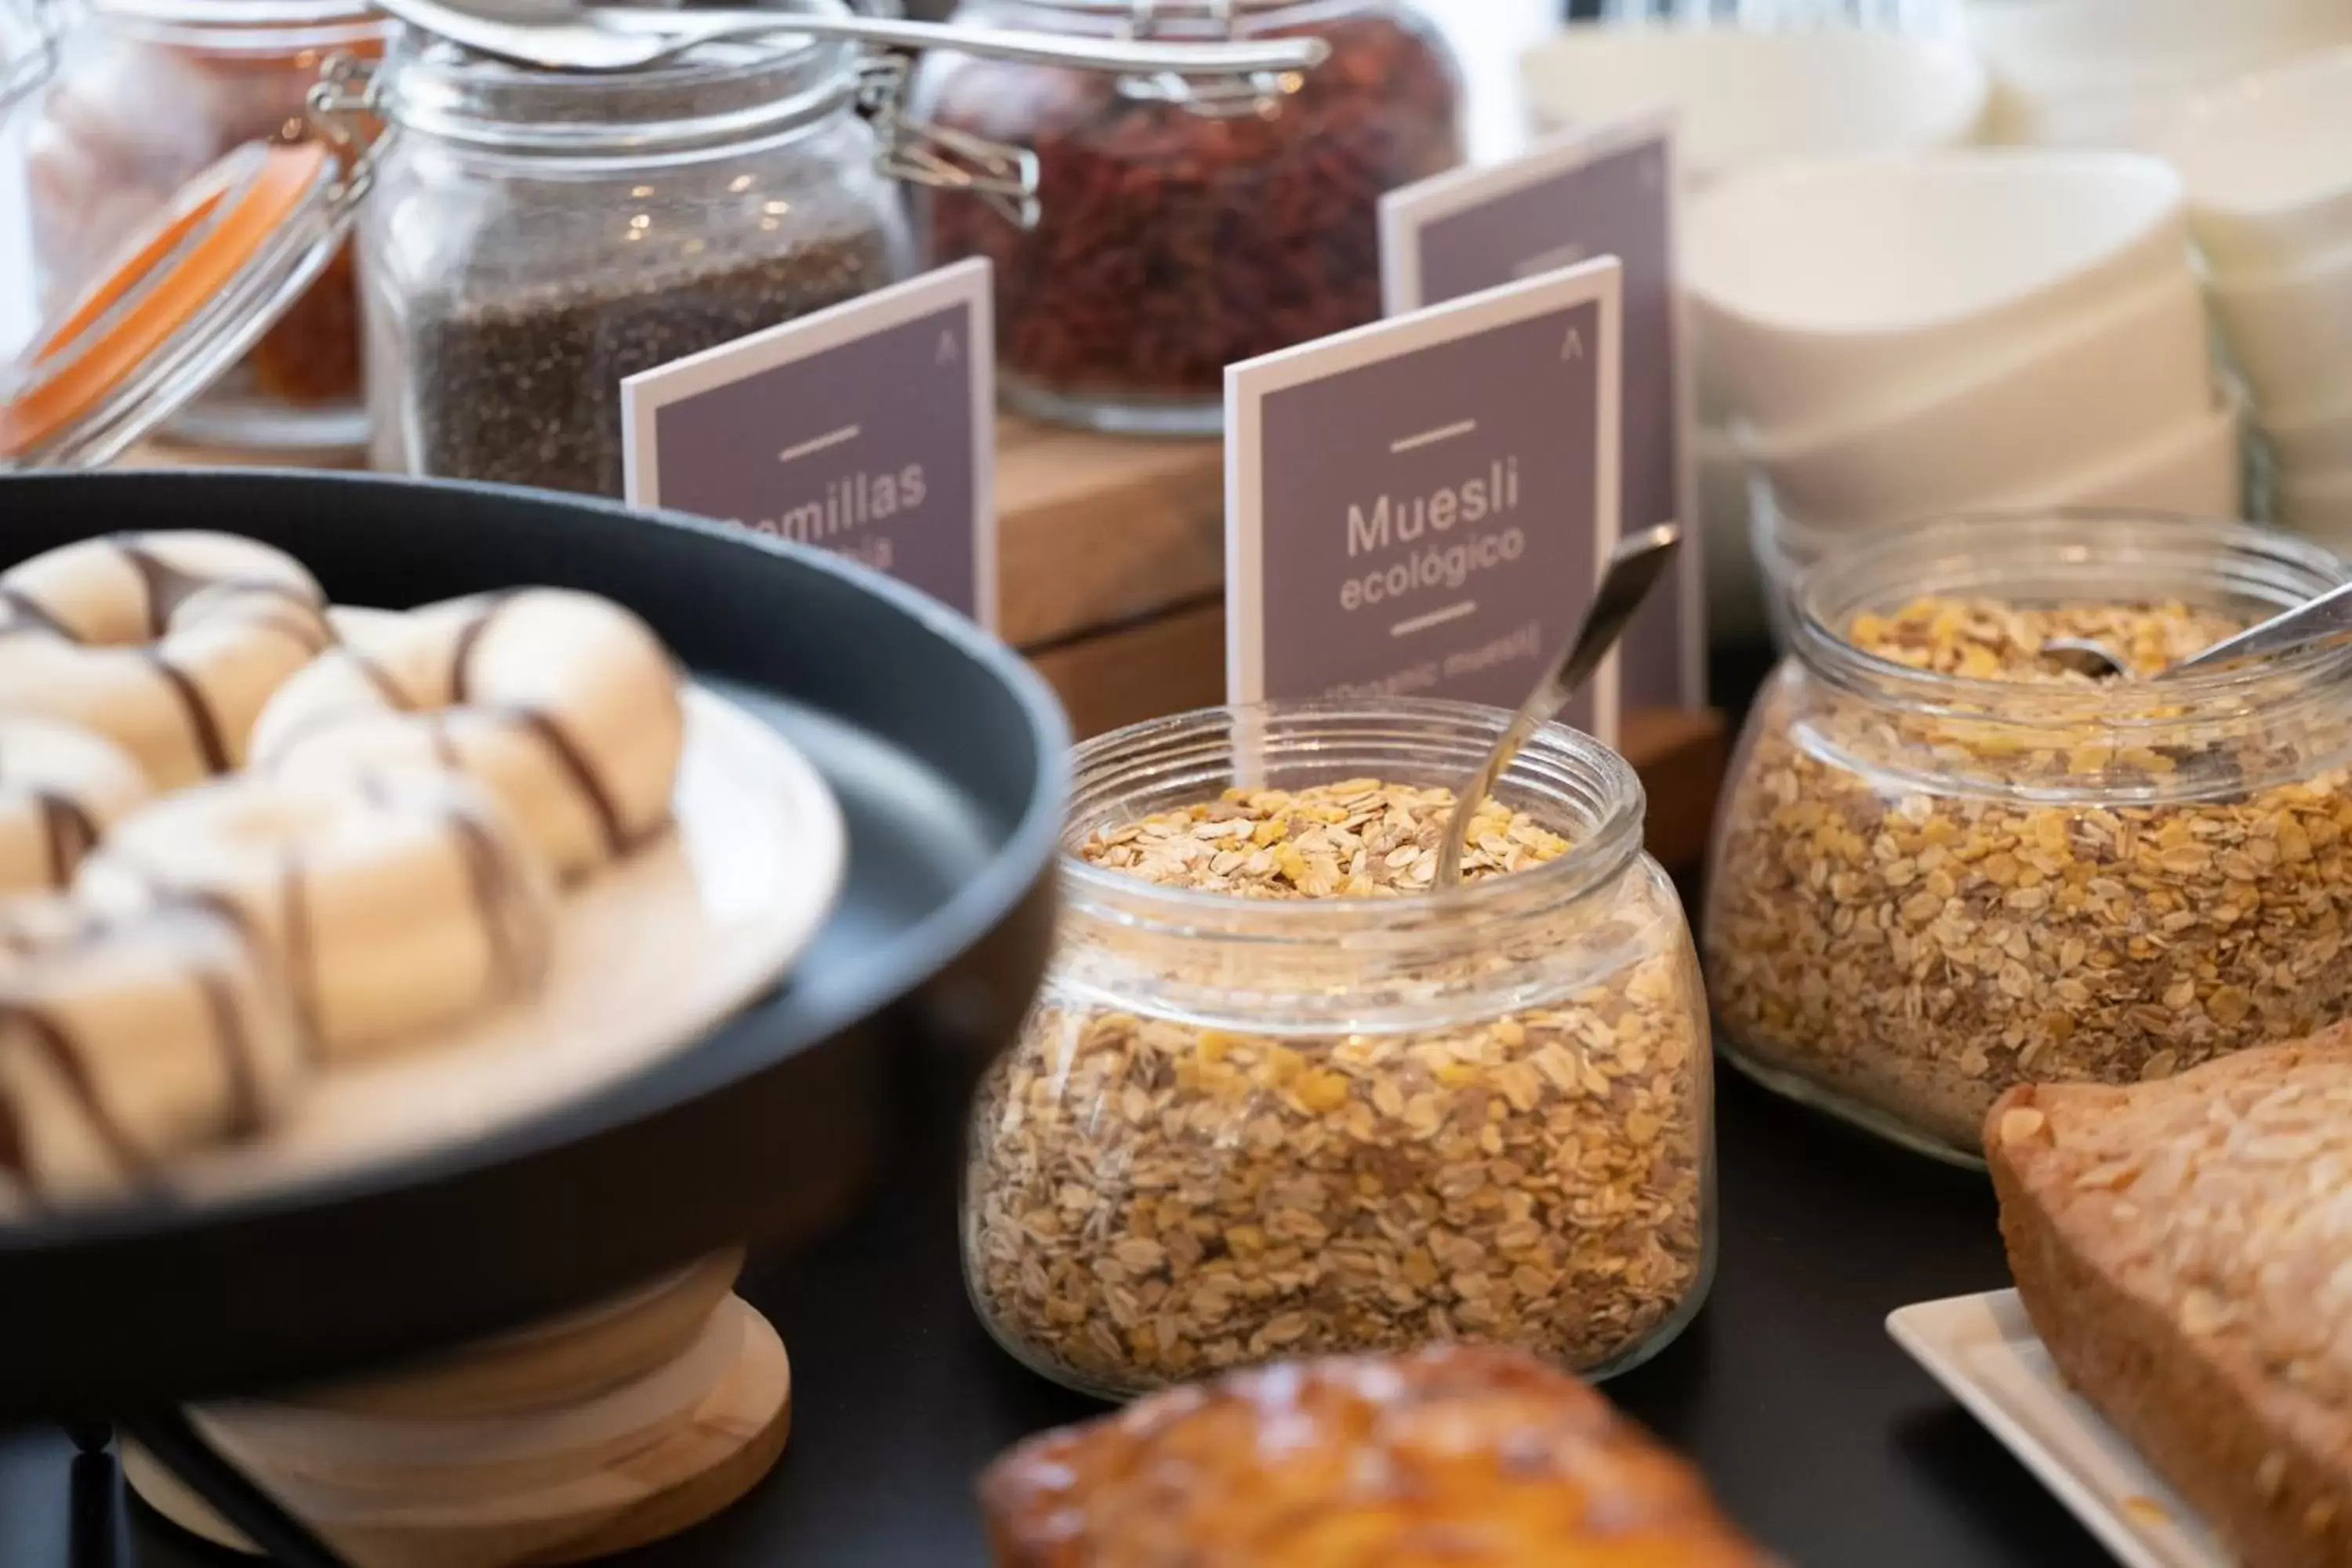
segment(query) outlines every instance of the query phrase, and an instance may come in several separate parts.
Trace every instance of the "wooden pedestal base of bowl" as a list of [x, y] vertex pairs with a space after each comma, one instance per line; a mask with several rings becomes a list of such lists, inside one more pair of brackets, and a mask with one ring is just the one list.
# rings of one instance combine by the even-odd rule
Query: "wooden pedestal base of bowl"
[[[359, 1568], [489, 1568], [584, 1562], [657, 1541], [701, 1522], [741, 1498], [781, 1458], [790, 1430], [791, 1377], [788, 1357], [772, 1326], [730, 1292], [742, 1257], [728, 1253], [601, 1306], [387, 1376], [310, 1392], [278, 1403], [212, 1405], [191, 1413], [206, 1438]], [[182, 1528], [217, 1545], [249, 1552], [240, 1536], [135, 1445], [124, 1446], [124, 1477], [147, 1504]]]
[[[1077, 739], [1225, 700], [1223, 465], [1221, 442], [1112, 437], [1049, 427], [1006, 416], [999, 424], [1000, 636], [1024, 653], [1059, 694]], [[1648, 848], [1669, 870], [1693, 869], [1705, 854], [1706, 831], [1727, 759], [1726, 723], [1718, 711], [1651, 709], [1626, 712], [1619, 741], [1649, 793]], [[234, 462], [232, 456], [155, 446], [133, 452], [129, 461], [149, 464]]]

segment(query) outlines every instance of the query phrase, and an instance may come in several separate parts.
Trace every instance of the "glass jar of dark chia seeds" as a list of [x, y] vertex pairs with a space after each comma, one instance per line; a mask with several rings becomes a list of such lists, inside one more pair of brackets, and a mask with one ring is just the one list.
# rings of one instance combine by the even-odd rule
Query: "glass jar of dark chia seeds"
[[1034, 147], [1039, 163], [1042, 220], [1024, 231], [970, 194], [924, 192], [919, 223], [932, 263], [985, 255], [996, 264], [999, 354], [1007, 402], [1035, 416], [1096, 428], [1205, 435], [1220, 428], [1224, 366], [1376, 320], [1382, 311], [1377, 204], [1385, 192], [1457, 165], [1463, 155], [1461, 81], [1454, 58], [1433, 27], [1404, 0], [962, 0], [956, 20], [1084, 34], [1188, 39], [1314, 35], [1328, 42], [1330, 58], [1312, 72], [1213, 81], [1164, 75], [1117, 76], [940, 54], [927, 58], [916, 80], [912, 111], [951, 131]]
[[[908, 274], [912, 257], [895, 186], [877, 171], [875, 136], [856, 112], [860, 69], [851, 47], [790, 38], [705, 46], [666, 66], [617, 75], [560, 75], [486, 60], [438, 41], [401, 37], [378, 70], [371, 98], [390, 128], [360, 225], [377, 468], [618, 496], [623, 490], [622, 378], [862, 295]], [[844, 11], [839, 0], [810, 0], [807, 9]]]

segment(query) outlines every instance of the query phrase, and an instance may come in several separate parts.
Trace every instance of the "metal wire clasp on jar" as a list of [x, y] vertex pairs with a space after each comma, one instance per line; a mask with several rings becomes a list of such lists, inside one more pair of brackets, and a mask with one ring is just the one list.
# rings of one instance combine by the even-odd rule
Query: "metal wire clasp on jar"
[[[931, 126], [904, 110], [905, 59], [865, 54], [852, 43], [787, 33], [697, 46], [667, 63], [610, 75], [555, 72], [470, 55], [446, 42], [404, 33], [357, 104], [392, 128], [378, 153], [375, 193], [360, 219], [378, 468], [619, 496], [623, 491], [622, 379], [876, 290], [914, 269], [896, 181], [950, 188], [1013, 229], [1038, 220], [1039, 166], [1026, 147], [963, 129]], [[840, 15], [842, 0], [798, 0], [777, 14]], [[1247, 53], [1226, 48], [1175, 54], [1203, 67]], [[1106, 72], [1136, 57], [1132, 47], [1104, 59]]]
[[2160, 684], [2095, 683], [2039, 656], [2048, 637], [2087, 635], [2113, 647], [2144, 675], [2348, 578], [2352, 568], [2323, 548], [2245, 524], [2147, 513], [2059, 510], [1966, 517], [1902, 527], [1868, 550], [1826, 558], [1798, 582], [1790, 657], [1759, 697], [1733, 763], [1714, 853], [1704, 936], [1712, 1003], [1726, 1056], [1768, 1085], [1939, 1157], [1978, 1163], [1983, 1120], [1997, 1096], [2015, 1083], [2157, 1079], [2244, 1047], [2296, 1037], [2352, 1011], [2352, 968], [2340, 962], [2351, 913], [2352, 654], [2338, 650], [2181, 676]]
[[1712, 1143], [1708, 1037], [1692, 942], [1672, 885], [1641, 850], [1642, 789], [1628, 763], [1590, 738], [1554, 725], [1538, 731], [1506, 774], [1473, 842], [1472, 883], [1441, 896], [1427, 890], [1451, 784], [1481, 760], [1507, 716], [1465, 704], [1401, 700], [1207, 710], [1135, 727], [1082, 746], [1066, 844], [1059, 954], [1031, 1018], [978, 1092], [971, 1132], [962, 1237], [977, 1311], [1006, 1349], [1049, 1378], [1109, 1396], [1286, 1354], [1386, 1350], [1462, 1337], [1523, 1345], [1589, 1375], [1622, 1371], [1669, 1341], [1697, 1308], [1712, 1268]]

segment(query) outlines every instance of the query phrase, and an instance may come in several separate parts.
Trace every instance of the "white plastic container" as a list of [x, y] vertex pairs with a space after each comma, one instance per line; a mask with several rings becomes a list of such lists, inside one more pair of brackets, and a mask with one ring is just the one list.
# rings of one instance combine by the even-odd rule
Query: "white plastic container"
[[2024, 355], [2071, 328], [2085, 310], [2185, 270], [2189, 250], [2178, 178], [2161, 162], [2131, 154], [1974, 149], [1922, 157], [1839, 160], [1787, 166], [1728, 183], [1697, 198], [1686, 226], [1685, 274], [1717, 385], [1751, 428], [1778, 436], [1845, 424], [1890, 401], [1916, 401]]
[[2286, 410], [2330, 408], [2352, 403], [2352, 251], [2308, 268], [2257, 282], [2237, 283], [2216, 278], [2209, 290], [2213, 309], [2232, 358], [2260, 408]]
[[2230, 82], [2191, 100], [2158, 146], [2183, 176], [2192, 230], [2217, 274], [2236, 279], [2294, 271], [2352, 249], [2352, 47], [2338, 47]]
[[1824, 523], [1859, 521], [1890, 510], [1938, 510], [1974, 504], [1990, 488], [2030, 489], [2055, 483], [2089, 463], [2128, 452], [2197, 418], [2214, 404], [2205, 316], [2195, 279], [2184, 269], [2104, 308], [2017, 360], [1926, 398], [1812, 438], [1757, 437], [1743, 443], [1788, 507]]
[[1986, 106], [1987, 76], [1975, 58], [1951, 42], [1867, 30], [1759, 32], [1729, 27], [1611, 26], [1572, 25], [1526, 51], [1520, 71], [1530, 116], [1541, 131], [1664, 104], [1678, 113], [1685, 178], [1695, 186], [1788, 159], [1944, 149], [1974, 140]]

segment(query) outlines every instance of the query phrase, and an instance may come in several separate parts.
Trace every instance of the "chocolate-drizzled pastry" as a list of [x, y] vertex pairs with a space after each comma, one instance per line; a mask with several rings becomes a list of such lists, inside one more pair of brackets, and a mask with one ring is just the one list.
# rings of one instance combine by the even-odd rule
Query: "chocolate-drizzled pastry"
[[121, 747], [91, 732], [39, 720], [0, 718], [0, 893], [64, 889], [83, 858], [114, 823], [148, 800], [152, 793], [144, 773]]
[[258, 1133], [280, 1117], [306, 1072], [289, 1001], [237, 920], [196, 903], [159, 907], [114, 921], [59, 897], [0, 901], [0, 1215], [90, 1200], [142, 1185], [165, 1163], [194, 1149]]
[[353, 628], [352, 639], [289, 680], [263, 715], [253, 738], [255, 763], [292, 776], [320, 776], [393, 767], [459, 770], [489, 786], [565, 876], [577, 875], [624, 856], [666, 827], [684, 739], [678, 676], [667, 649], [637, 616], [604, 598], [571, 591], [540, 588], [454, 601]]
[[331, 1059], [353, 1060], [422, 1030], [451, 1025], [539, 989], [548, 962], [554, 907], [551, 870], [487, 792], [456, 774], [299, 780], [251, 773], [184, 791], [124, 821], [83, 868], [76, 892], [95, 909], [125, 914], [177, 901], [202, 900], [235, 912], [272, 957], [286, 983], [302, 1039]]
[[87, 541], [44, 553], [0, 575], [0, 714], [39, 716], [71, 723], [106, 736], [131, 752], [157, 789], [169, 790], [243, 765], [252, 725], [277, 688], [332, 641], [319, 585], [299, 563], [270, 547], [230, 535], [193, 531], [131, 534]]

